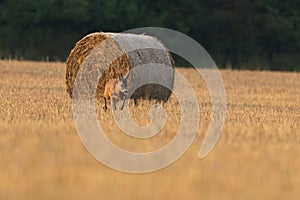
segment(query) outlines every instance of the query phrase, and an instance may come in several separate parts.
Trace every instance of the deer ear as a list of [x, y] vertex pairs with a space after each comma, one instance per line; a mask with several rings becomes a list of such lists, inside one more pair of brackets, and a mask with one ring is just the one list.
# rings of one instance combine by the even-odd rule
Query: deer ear
[[129, 72], [128, 70], [126, 74], [125, 74], [123, 79], [127, 79], [129, 75], [130, 70]]

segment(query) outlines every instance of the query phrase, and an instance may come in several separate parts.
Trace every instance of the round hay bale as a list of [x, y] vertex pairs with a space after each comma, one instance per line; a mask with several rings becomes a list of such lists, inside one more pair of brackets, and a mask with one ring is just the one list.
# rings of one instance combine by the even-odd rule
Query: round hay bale
[[[156, 71], [160, 79], [165, 80], [164, 84], [172, 89], [174, 81], [174, 62], [169, 52], [158, 39], [147, 35], [142, 35], [119, 33], [110, 33], [96, 32], [88, 35], [79, 40], [69, 54], [66, 64], [66, 86], [68, 94], [72, 98], [73, 89], [77, 74], [80, 67], [85, 62], [87, 62], [86, 76], [81, 79], [85, 79], [86, 84], [89, 85], [89, 79], [93, 77], [93, 75], [100, 75], [98, 84], [96, 90], [96, 97], [99, 98], [103, 96], [104, 88], [106, 83], [109, 79], [116, 78], [123, 76], [131, 69], [146, 64], [161, 64], [170, 67], [170, 73], [161, 74], [165, 72], [160, 71]], [[151, 83], [144, 85], [136, 90], [131, 97], [135, 99], [143, 98], [146, 99], [153, 99], [167, 101], [171, 94], [171, 90], [161, 85]], [[129, 91], [130, 89], [130, 82], [134, 82], [131, 80], [138, 80], [139, 74], [135, 73], [135, 75], [130, 77], [129, 84]], [[141, 47], [135, 50], [135, 46]], [[96, 71], [99, 73], [92, 73]]]

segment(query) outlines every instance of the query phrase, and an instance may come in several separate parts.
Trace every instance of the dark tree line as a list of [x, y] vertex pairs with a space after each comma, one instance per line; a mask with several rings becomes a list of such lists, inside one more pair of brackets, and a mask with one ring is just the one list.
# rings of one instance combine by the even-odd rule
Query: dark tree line
[[88, 33], [96, 31], [113, 31], [120, 32], [128, 29], [146, 26], [156, 26], [174, 29], [182, 32], [194, 38], [207, 50], [220, 67], [281, 70], [300, 70], [300, 1], [296, 0], [247, 0], [243, 1], [225, 0], [107, 0], [0, 0], [0, 58], [7, 58], [27, 59], [36, 60], [45, 60], [48, 56], [49, 60], [65, 60], [75, 42]]

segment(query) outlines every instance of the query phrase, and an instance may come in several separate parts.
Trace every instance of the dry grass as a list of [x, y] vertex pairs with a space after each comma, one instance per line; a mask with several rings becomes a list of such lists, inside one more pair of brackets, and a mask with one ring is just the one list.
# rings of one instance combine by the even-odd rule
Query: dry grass
[[[85, 149], [80, 141], [73, 124], [71, 109], [71, 101], [65, 89], [65, 69], [63, 63], [8, 62], [0, 60], [0, 199], [190, 199], [299, 199], [300, 171], [300, 74], [296, 73], [233, 71], [221, 71], [226, 89], [228, 101], [228, 113], [221, 139], [211, 154], [203, 160], [196, 158], [209, 121], [210, 107], [209, 97], [204, 82], [194, 81], [201, 78], [190, 69], [179, 69], [179, 71], [189, 79], [192, 86], [198, 89], [197, 93], [201, 110], [201, 121], [199, 133], [191, 148], [176, 162], [168, 168], [152, 173], [135, 175], [118, 172], [106, 167], [94, 159]], [[129, 150], [142, 151], [153, 150], [167, 143], [173, 136], [177, 126], [179, 122], [177, 107], [173, 98], [165, 106], [170, 116], [163, 133], [147, 141], [132, 141], [115, 127], [106, 127], [113, 142]], [[139, 124], [147, 123], [147, 107], [150, 103], [143, 101], [132, 114]], [[107, 125], [114, 124], [110, 116], [100, 113], [99, 118], [105, 121]]]

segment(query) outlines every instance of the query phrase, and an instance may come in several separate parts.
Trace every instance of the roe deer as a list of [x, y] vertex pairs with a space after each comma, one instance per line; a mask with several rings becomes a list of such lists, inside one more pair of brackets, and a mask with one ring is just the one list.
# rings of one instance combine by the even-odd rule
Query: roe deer
[[104, 110], [107, 110], [107, 100], [111, 98], [112, 102], [113, 109], [116, 109], [116, 104], [119, 100], [123, 99], [123, 102], [120, 108], [121, 111], [123, 109], [127, 94], [128, 94], [127, 79], [129, 74], [129, 70], [125, 75], [125, 76], [118, 79], [109, 79], [105, 85], [104, 94], [104, 99], [105, 103]]

